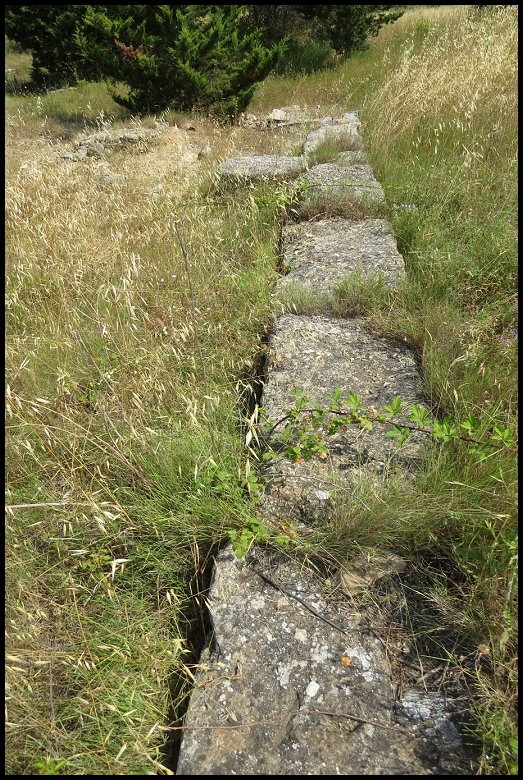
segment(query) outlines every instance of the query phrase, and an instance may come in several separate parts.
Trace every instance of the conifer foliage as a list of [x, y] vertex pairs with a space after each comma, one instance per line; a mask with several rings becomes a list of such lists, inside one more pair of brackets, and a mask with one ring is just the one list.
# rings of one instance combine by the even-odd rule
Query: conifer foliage
[[41, 88], [52, 88], [75, 84], [78, 78], [95, 79], [99, 77], [100, 73], [96, 63], [85, 59], [81, 54], [75, 42], [75, 32], [82, 26], [87, 7], [86, 5], [31, 5], [27, 6], [7, 5], [5, 11], [5, 31], [7, 36], [18, 44], [22, 49], [32, 51], [31, 85]]
[[129, 87], [128, 94], [114, 93], [115, 100], [136, 113], [155, 113], [171, 107], [180, 110], [205, 110], [219, 115], [232, 117], [248, 105], [257, 83], [265, 78], [276, 63], [283, 50], [282, 43], [267, 47], [261, 44], [259, 30], [241, 33], [238, 22], [244, 8], [238, 5], [218, 6], [129, 5], [112, 7], [121, 9], [118, 14], [107, 14], [105, 6], [91, 6], [87, 8], [83, 26], [76, 34], [76, 43], [83, 57], [97, 64], [104, 76], [115, 84], [122, 83]]

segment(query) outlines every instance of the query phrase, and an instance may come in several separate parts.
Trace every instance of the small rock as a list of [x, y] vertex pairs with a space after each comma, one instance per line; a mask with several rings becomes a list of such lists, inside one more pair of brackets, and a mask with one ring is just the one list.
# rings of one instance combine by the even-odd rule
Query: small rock
[[285, 121], [288, 119], [286, 112], [282, 109], [275, 109], [267, 116], [268, 120], [276, 122]]
[[119, 174], [114, 174], [109, 171], [103, 171], [99, 177], [99, 182], [102, 184], [110, 185], [115, 183], [122, 179], [122, 176]]
[[197, 156], [199, 160], [200, 159], [208, 156], [211, 152], [211, 146], [209, 142], [210, 141], [206, 141], [199, 151]]
[[78, 161], [79, 157], [78, 159], [77, 153], [68, 151], [67, 151], [60, 154], [60, 158], [67, 161]]
[[386, 555], [375, 555], [369, 560], [362, 556], [354, 559], [349, 567], [339, 571], [339, 584], [342, 591], [351, 596], [361, 592], [378, 580], [395, 573], [400, 573], [404, 571], [406, 566], [405, 561], [398, 556], [391, 554]]
[[196, 127], [191, 123], [186, 123], [181, 127], [187, 131], [195, 131], [196, 129]]

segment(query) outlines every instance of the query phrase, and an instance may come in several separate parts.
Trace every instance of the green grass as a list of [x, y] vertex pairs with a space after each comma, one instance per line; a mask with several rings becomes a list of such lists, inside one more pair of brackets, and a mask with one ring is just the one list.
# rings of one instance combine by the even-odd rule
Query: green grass
[[[194, 658], [190, 637], [202, 630], [198, 599], [205, 561], [228, 528], [245, 526], [257, 511], [248, 494], [243, 419], [271, 315], [271, 295], [276, 277], [277, 226], [289, 199], [283, 187], [261, 186], [222, 195], [213, 186], [213, 165], [240, 148], [269, 152], [297, 138], [214, 127], [198, 119], [216, 148], [201, 170], [192, 165], [162, 179], [164, 192], [152, 199], [138, 159], [113, 158], [124, 179], [100, 195], [96, 162], [66, 169], [18, 155], [16, 143], [23, 139], [27, 151], [39, 133], [56, 142], [97, 123], [128, 120], [101, 85], [80, 84], [76, 90], [37, 95], [7, 95], [7, 279], [6, 283], [7, 455], [7, 772], [14, 774], [165, 774], [165, 725], [187, 698]], [[460, 7], [416, 7], [381, 32], [372, 48], [333, 70], [296, 77], [269, 77], [258, 89], [249, 111], [256, 113], [292, 103], [321, 107], [324, 115], [360, 108], [366, 151], [386, 194], [390, 216], [407, 271], [406, 283], [392, 293], [352, 275], [337, 289], [334, 300], [339, 316], [365, 315], [374, 331], [409, 344], [418, 355], [427, 402], [435, 413], [462, 419], [471, 412], [481, 419], [485, 437], [497, 423], [516, 431], [517, 296], [516, 291], [516, 128], [514, 8], [477, 20]], [[374, 485], [364, 482], [315, 536], [315, 553], [346, 562], [363, 547], [402, 553], [418, 575], [405, 580], [413, 631], [433, 639], [429, 650], [465, 676], [476, 717], [471, 727], [483, 745], [481, 773], [516, 773], [517, 498], [515, 453], [509, 449], [480, 462], [460, 442], [432, 450], [413, 480]], [[358, 219], [374, 213], [325, 200], [300, 218], [339, 214]], [[325, 301], [290, 290], [286, 306], [321, 311]], [[186, 257], [172, 221], [177, 219]]]
[[308, 161], [309, 167], [324, 163], [335, 163], [339, 154], [344, 151], [358, 151], [361, 147], [360, 142], [355, 140], [352, 134], [348, 133], [344, 135], [340, 134], [335, 138], [327, 139], [312, 151], [308, 156]]
[[[186, 639], [195, 629], [194, 582], [212, 545], [230, 528], [241, 524], [251, 511], [244, 480], [242, 405], [236, 382], [251, 376], [270, 314], [270, 291], [276, 275], [277, 211], [271, 187], [221, 198], [200, 193], [200, 176], [188, 169], [155, 199], [148, 195], [138, 157], [118, 166], [124, 178], [100, 196], [96, 165], [73, 168], [42, 162], [24, 168], [11, 155], [8, 162], [9, 217], [7, 319], [7, 481], [8, 686], [8, 771], [21, 774], [46, 773], [58, 765], [71, 774], [165, 773], [163, 750], [169, 713], [183, 702], [193, 660]], [[226, 484], [215, 476], [216, 469], [231, 476]], [[21, 227], [30, 212], [31, 226]]]

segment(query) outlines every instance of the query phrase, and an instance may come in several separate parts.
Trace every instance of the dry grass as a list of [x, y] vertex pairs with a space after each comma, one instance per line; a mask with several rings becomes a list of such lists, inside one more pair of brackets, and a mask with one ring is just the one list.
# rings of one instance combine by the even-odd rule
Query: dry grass
[[341, 152], [348, 151], [361, 151], [361, 143], [359, 138], [350, 133], [340, 133], [334, 138], [326, 140], [312, 151], [308, 156], [308, 161], [309, 167], [324, 163], [334, 163]]
[[362, 195], [357, 197], [350, 193], [341, 191], [341, 186], [333, 185], [331, 191], [325, 189], [318, 191], [315, 187], [305, 188], [299, 193], [297, 201], [293, 202], [289, 208], [289, 216], [296, 221], [320, 220], [335, 217], [341, 217], [352, 220], [362, 220], [372, 218], [381, 218], [385, 216], [387, 210], [385, 205], [379, 202], [371, 196]]
[[[448, 127], [456, 144], [465, 141], [464, 161], [486, 151], [477, 145], [495, 145], [498, 134], [513, 129], [517, 112], [517, 62], [515, 56], [517, 49], [517, 23], [515, 6], [507, 7], [480, 23], [469, 14], [466, 6], [425, 10], [405, 15], [397, 24], [411, 31], [403, 44], [401, 57], [379, 89], [366, 100], [366, 113], [376, 114], [376, 121], [373, 125], [373, 143], [395, 143], [399, 135], [405, 137], [422, 126], [425, 134], [418, 143], [431, 143], [435, 155], [447, 152], [437, 141], [440, 135], [450, 136], [443, 131]], [[476, 132], [476, 144], [471, 146], [468, 132], [473, 127]], [[420, 28], [423, 34], [422, 47], [419, 42]], [[438, 117], [439, 123], [427, 125]]]
[[[185, 663], [187, 620], [191, 603], [189, 583], [205, 556], [205, 548], [246, 515], [246, 498], [239, 484], [225, 497], [216, 496], [208, 479], [198, 477], [209, 456], [234, 475], [243, 469], [237, 381], [250, 375], [270, 311], [270, 290], [275, 277], [277, 220], [271, 191], [256, 200], [263, 188], [222, 198], [202, 196], [202, 182], [212, 178], [221, 158], [251, 147], [253, 135], [194, 117], [195, 131], [165, 129], [148, 151], [115, 151], [105, 159], [70, 163], [51, 154], [67, 147], [61, 140], [31, 137], [37, 122], [49, 128], [42, 106], [29, 97], [27, 104], [8, 113], [7, 214], [7, 535], [8, 771], [18, 774], [65, 772], [72, 774], [168, 774], [162, 759], [172, 680], [191, 679]], [[261, 150], [273, 151], [290, 140], [284, 134], [255, 136]], [[199, 161], [198, 150], [209, 139], [211, 155]], [[189, 274], [179, 237], [188, 253]]]

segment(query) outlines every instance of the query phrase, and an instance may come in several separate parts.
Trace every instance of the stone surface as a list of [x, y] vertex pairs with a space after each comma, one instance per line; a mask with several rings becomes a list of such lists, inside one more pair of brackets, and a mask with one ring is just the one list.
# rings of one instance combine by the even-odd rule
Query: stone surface
[[292, 105], [273, 109], [268, 115], [257, 116], [249, 113], [241, 115], [239, 122], [242, 127], [261, 129], [264, 130], [272, 128], [283, 127], [295, 125], [308, 124], [315, 121], [311, 115], [297, 105]]
[[289, 272], [278, 280], [277, 290], [284, 289], [290, 284], [297, 284], [313, 291], [330, 292], [347, 274], [359, 270], [364, 275], [380, 273], [388, 287], [396, 284], [405, 276], [404, 261], [398, 250], [391, 226], [386, 220], [375, 220], [353, 221], [339, 218], [325, 220], [287, 224], [282, 230], [282, 246], [284, 266]]
[[[423, 735], [409, 724], [398, 732], [394, 709], [395, 698], [387, 656], [383, 645], [344, 598], [326, 594], [322, 583], [302, 567], [278, 554], [260, 550], [239, 562], [229, 546], [218, 554], [208, 604], [214, 631], [210, 645], [202, 656], [187, 717], [176, 775], [312, 775], [404, 775], [440, 773], [432, 752], [428, 762], [423, 757]], [[284, 593], [256, 573], [261, 572], [288, 592]], [[374, 723], [350, 719], [348, 714]]]
[[125, 128], [121, 129], [110, 129], [93, 133], [85, 134], [78, 138], [74, 145], [77, 155], [81, 149], [85, 149], [83, 156], [94, 156], [99, 157], [105, 153], [107, 149], [140, 144], [147, 144], [157, 138], [159, 133], [158, 129], [140, 128]]
[[338, 570], [333, 580], [333, 584], [339, 587], [346, 595], [353, 596], [362, 592], [379, 580], [404, 571], [407, 563], [400, 557], [391, 553], [383, 554], [364, 555], [353, 558], [349, 564]]
[[425, 761], [430, 767], [433, 774], [473, 774], [470, 761], [467, 756], [458, 730], [452, 719], [458, 708], [452, 697], [438, 692], [423, 691], [411, 689], [404, 692], [402, 696], [395, 704], [396, 721], [418, 737], [420, 746], [419, 751], [423, 756]]
[[352, 198], [356, 201], [368, 199], [378, 203], [385, 203], [385, 197], [381, 186], [374, 176], [371, 166], [365, 163], [355, 163], [348, 166], [342, 166], [331, 163], [325, 163], [314, 166], [307, 171], [303, 181], [311, 185], [310, 196], [315, 197], [329, 195], [339, 195]]
[[[218, 554], [207, 602], [213, 632], [196, 671], [194, 689], [186, 716], [176, 775], [394, 775], [473, 774], [446, 702], [439, 695], [409, 690], [397, 701], [386, 648], [371, 625], [353, 608], [354, 596], [377, 580], [404, 571], [404, 560], [388, 553], [356, 558], [325, 582], [285, 555], [256, 546], [241, 562], [229, 546]], [[399, 394], [403, 400], [403, 412], [397, 421], [404, 421], [412, 403], [423, 403], [414, 355], [405, 347], [373, 336], [361, 320], [341, 320], [328, 317], [284, 315], [278, 319], [271, 333], [262, 401], [270, 425], [281, 419], [296, 400], [292, 390], [299, 388], [314, 402], [326, 403], [336, 388], [359, 393], [365, 406], [381, 408]], [[271, 466], [271, 484], [259, 503], [257, 514], [273, 525], [280, 518], [293, 520], [305, 536], [316, 522], [330, 513], [334, 494], [350, 489], [354, 479], [385, 480], [392, 470], [399, 469], [403, 479], [414, 470], [427, 444], [422, 434], [413, 435], [400, 451], [378, 422], [371, 432], [352, 427], [326, 439], [329, 457], [295, 464], [280, 456]], [[361, 268], [364, 273], [381, 270], [391, 285], [403, 276], [405, 270], [389, 225], [385, 220], [352, 221], [338, 218], [286, 226], [283, 231], [283, 259], [291, 271], [279, 284], [297, 283], [316, 291], [328, 291], [349, 271]], [[322, 192], [349, 191], [356, 201], [370, 196], [382, 203], [385, 196], [360, 151], [348, 151], [338, 157], [340, 165], [317, 165], [305, 177]], [[275, 178], [297, 175], [306, 163], [305, 158], [255, 157], [226, 160], [219, 173], [232, 179]], [[319, 129], [307, 137], [308, 151], [346, 129], [358, 139], [359, 118], [355, 111], [339, 120], [324, 116]], [[290, 121], [285, 109], [276, 109], [263, 121], [275, 127]], [[269, 437], [277, 447], [277, 429]], [[245, 117], [252, 127], [258, 119]]]
[[223, 179], [240, 180], [282, 179], [295, 177], [305, 169], [305, 159], [301, 157], [288, 157], [273, 155], [254, 155], [256, 156], [230, 158], [226, 159], [218, 168], [218, 173]]
[[326, 117], [322, 120], [320, 128], [310, 133], [305, 140], [303, 150], [306, 155], [310, 154], [327, 141], [332, 141], [349, 140], [354, 149], [358, 150], [362, 148], [362, 140], [358, 132], [359, 120], [354, 119], [349, 121], [341, 120], [343, 121], [335, 123], [330, 117]]
[[[261, 401], [269, 421], [273, 424], [285, 415], [285, 410], [294, 405], [293, 389], [299, 388], [314, 402], [325, 404], [336, 388], [341, 388], [345, 398], [349, 391], [357, 392], [366, 407], [375, 406], [379, 411], [397, 395], [403, 399], [403, 408], [407, 413], [412, 403], [423, 404], [420, 388], [420, 380], [413, 354], [405, 347], [371, 335], [360, 320], [342, 320], [320, 316], [284, 315], [278, 319], [270, 338], [266, 381]], [[393, 470], [400, 469], [405, 475], [414, 470], [425, 449], [426, 439], [422, 434], [413, 434], [399, 451], [394, 440], [386, 437], [384, 427], [377, 423], [372, 431], [365, 431], [355, 426], [326, 439], [329, 455], [323, 462], [318, 459], [294, 463], [280, 455], [274, 463], [270, 488], [261, 501], [260, 512], [265, 516], [279, 517], [307, 524], [314, 524], [331, 513], [333, 494], [350, 490], [351, 480], [362, 476], [366, 479], [383, 479]], [[397, 421], [407, 421], [402, 413]]]

